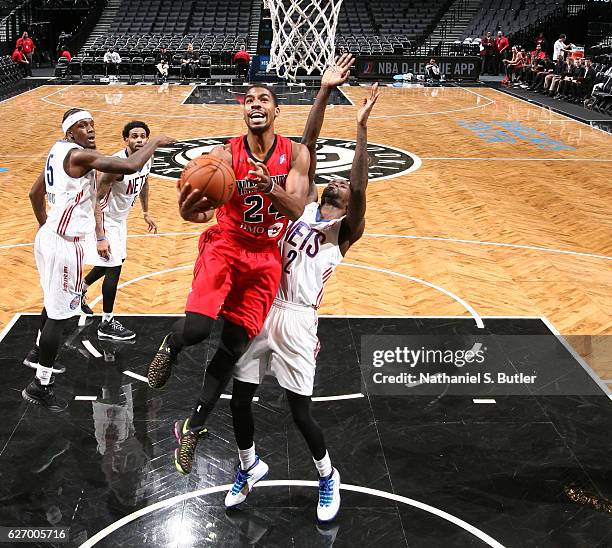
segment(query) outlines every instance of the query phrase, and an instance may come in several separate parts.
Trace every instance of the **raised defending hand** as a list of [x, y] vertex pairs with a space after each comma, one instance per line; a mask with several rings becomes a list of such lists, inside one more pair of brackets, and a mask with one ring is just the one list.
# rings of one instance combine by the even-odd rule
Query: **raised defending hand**
[[204, 223], [210, 221], [213, 216], [213, 205], [206, 197], [202, 197], [202, 192], [198, 189], [192, 190], [190, 183], [185, 183], [182, 188], [177, 187], [177, 196], [179, 208], [179, 212], [182, 218], [187, 221], [197, 223]]
[[350, 73], [350, 68], [354, 60], [353, 56], [349, 53], [346, 53], [336, 59], [335, 64], [327, 69], [322, 76], [321, 83], [321, 87], [335, 88], [341, 85], [347, 81]]
[[267, 167], [264, 163], [254, 161], [250, 158], [247, 159], [252, 168], [248, 173], [249, 178], [256, 183], [258, 191], [265, 193], [271, 192], [273, 185], [269, 171]]
[[358, 124], [364, 127], [367, 127], [367, 122], [373, 107], [380, 95], [380, 93], [378, 90], [378, 83], [375, 83], [371, 89], [370, 95], [363, 98], [362, 104], [357, 114], [357, 120]]

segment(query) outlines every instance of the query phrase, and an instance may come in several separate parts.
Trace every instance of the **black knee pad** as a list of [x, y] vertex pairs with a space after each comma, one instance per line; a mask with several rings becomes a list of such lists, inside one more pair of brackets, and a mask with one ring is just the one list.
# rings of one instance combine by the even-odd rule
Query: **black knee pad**
[[185, 344], [189, 346], [197, 344], [208, 338], [211, 332], [214, 321], [212, 318], [201, 314], [191, 312], [187, 312], [186, 315], [184, 327], [182, 334]]
[[110, 267], [105, 267], [105, 282], [107, 281], [117, 283], [121, 275], [122, 265]]
[[249, 338], [244, 327], [232, 323], [226, 320], [222, 331], [219, 349], [221, 349], [237, 360], [245, 351], [249, 341]]

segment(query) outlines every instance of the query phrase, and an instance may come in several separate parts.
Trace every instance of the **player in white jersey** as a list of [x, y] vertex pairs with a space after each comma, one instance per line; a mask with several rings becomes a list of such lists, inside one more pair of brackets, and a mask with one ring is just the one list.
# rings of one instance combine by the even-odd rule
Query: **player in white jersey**
[[[33, 185], [29, 196], [40, 228], [35, 238], [35, 257], [44, 296], [44, 306], [41, 316], [42, 323], [37, 342], [23, 362], [36, 370], [36, 377], [22, 392], [23, 398], [28, 402], [45, 406], [53, 411], [62, 411], [68, 403], [54, 394], [53, 373], [64, 372], [54, 366], [64, 327], [69, 318], [80, 313], [82, 285], [83, 239], [94, 230], [94, 206], [96, 199], [96, 170], [118, 174], [128, 174], [141, 169], [157, 148], [175, 141], [162, 135], [152, 140], [138, 152], [126, 159], [103, 156], [96, 151], [94, 122], [91, 114], [81, 109], [71, 109], [64, 114], [62, 125], [64, 139], [56, 142], [50, 150], [45, 166]], [[101, 256], [108, 256], [110, 249], [101, 227], [95, 226], [98, 241], [97, 248]]]
[[[90, 285], [103, 277], [102, 293], [103, 297], [103, 317], [97, 331], [99, 339], [130, 340], [135, 338], [135, 333], [125, 327], [113, 317], [113, 309], [123, 262], [127, 256], [127, 218], [138, 197], [142, 206], [144, 219], [150, 232], [157, 233], [157, 227], [148, 210], [148, 178], [152, 163], [151, 158], [141, 169], [129, 175], [104, 174], [99, 178], [97, 194], [100, 205], [100, 221], [110, 247], [109, 258], [103, 257], [96, 253], [93, 245], [88, 246], [88, 251], [85, 256], [85, 263], [95, 266], [85, 277], [83, 285], [83, 298]], [[142, 148], [148, 141], [150, 131], [146, 123], [141, 121], [130, 121], [123, 129], [122, 134], [126, 147], [113, 155], [120, 158], [127, 158]], [[86, 312], [94, 314], [88, 306]]]
[[[352, 244], [362, 236], [365, 225], [366, 193], [368, 173], [367, 120], [379, 96], [378, 86], [374, 85], [369, 96], [365, 98], [357, 114], [357, 135], [355, 152], [349, 180], [332, 180], [323, 191], [320, 204], [314, 202], [307, 205], [301, 217], [293, 222], [282, 241], [281, 251], [283, 260], [280, 287], [261, 332], [251, 343], [235, 368], [231, 405], [235, 435], [240, 459], [234, 483], [226, 495], [225, 506], [232, 507], [244, 501], [255, 483], [266, 475], [269, 467], [255, 454], [254, 425], [251, 404], [255, 391], [265, 375], [274, 375], [285, 390], [293, 419], [308, 445], [319, 475], [319, 498], [316, 515], [321, 522], [334, 520], [340, 506], [340, 475], [332, 465], [326, 448], [322, 430], [311, 415], [310, 408], [319, 342], [317, 336], [317, 310], [320, 305], [325, 284]], [[327, 98], [323, 89], [322, 111], [313, 108], [305, 132], [311, 135], [314, 144], [319, 133]]]

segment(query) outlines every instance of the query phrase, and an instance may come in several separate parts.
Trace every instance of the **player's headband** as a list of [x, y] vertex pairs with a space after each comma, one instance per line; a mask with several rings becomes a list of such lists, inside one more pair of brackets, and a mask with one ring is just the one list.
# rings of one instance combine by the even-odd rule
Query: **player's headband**
[[87, 119], [93, 119], [93, 116], [87, 111], [79, 111], [72, 114], [62, 122], [62, 129], [65, 135], [69, 129], [76, 123], [82, 120]]

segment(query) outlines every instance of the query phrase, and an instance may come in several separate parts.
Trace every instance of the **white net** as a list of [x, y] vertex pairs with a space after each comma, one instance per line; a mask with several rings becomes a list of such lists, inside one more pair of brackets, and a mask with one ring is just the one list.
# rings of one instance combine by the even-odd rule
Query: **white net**
[[342, 0], [267, 0], [271, 15], [273, 33], [268, 71], [275, 71], [279, 77], [294, 80], [298, 69], [304, 69], [309, 76], [315, 69], [322, 72], [333, 63], [335, 51], [335, 34]]

